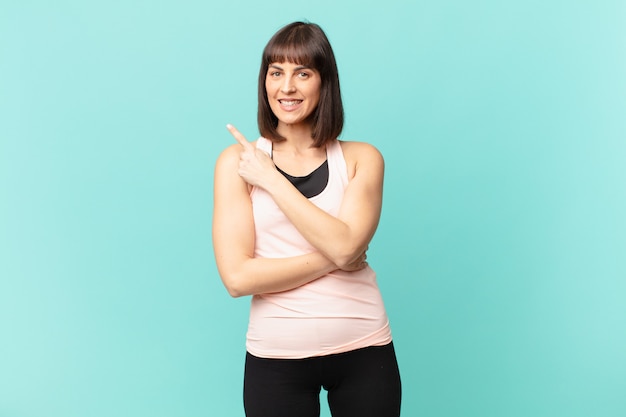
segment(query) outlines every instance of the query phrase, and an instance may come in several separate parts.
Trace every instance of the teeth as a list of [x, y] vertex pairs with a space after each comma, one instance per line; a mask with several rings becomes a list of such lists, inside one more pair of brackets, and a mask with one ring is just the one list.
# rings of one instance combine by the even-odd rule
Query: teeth
[[284, 100], [280, 100], [280, 103], [285, 106], [293, 106], [298, 104], [302, 101], [300, 100], [290, 100], [288, 101]]

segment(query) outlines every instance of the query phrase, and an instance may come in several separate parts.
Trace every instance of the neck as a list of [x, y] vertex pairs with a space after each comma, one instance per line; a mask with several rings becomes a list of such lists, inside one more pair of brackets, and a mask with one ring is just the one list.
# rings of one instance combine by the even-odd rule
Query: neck
[[277, 144], [280, 149], [302, 150], [312, 148], [313, 143], [313, 139], [311, 136], [311, 128], [310, 124], [305, 124], [301, 123], [292, 125], [278, 123], [277, 132], [287, 140]]

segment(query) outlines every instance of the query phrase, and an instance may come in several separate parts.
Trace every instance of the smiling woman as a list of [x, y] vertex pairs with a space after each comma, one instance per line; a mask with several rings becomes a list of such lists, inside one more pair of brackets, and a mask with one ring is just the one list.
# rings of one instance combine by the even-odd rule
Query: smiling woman
[[337, 139], [343, 127], [343, 110], [334, 53], [323, 31], [315, 24], [296, 22], [281, 29], [266, 46], [259, 74], [259, 127], [262, 137], [252, 144], [233, 126], [227, 125], [237, 142], [222, 152], [215, 167], [213, 236], [216, 261], [222, 281], [232, 296], [252, 295], [244, 383], [244, 404], [247, 417], [320, 416], [319, 393], [322, 387], [327, 390], [330, 409], [335, 417], [397, 417], [400, 411], [401, 383], [389, 323], [374, 271], [366, 262], [366, 251], [378, 225], [381, 211], [384, 163], [381, 154], [371, 145], [359, 142], [344, 142]]
[[278, 130], [284, 130], [293, 125], [303, 122], [314, 112], [319, 103], [321, 82], [319, 72], [306, 66], [285, 62], [280, 63], [272, 63], [269, 67], [265, 83], [270, 109], [278, 120]]
[[317, 107], [319, 100], [321, 83], [318, 71], [305, 66], [284, 62], [271, 64], [268, 70], [265, 85], [271, 110], [279, 121], [279, 125], [286, 125], [295, 124], [303, 121], [309, 117]]

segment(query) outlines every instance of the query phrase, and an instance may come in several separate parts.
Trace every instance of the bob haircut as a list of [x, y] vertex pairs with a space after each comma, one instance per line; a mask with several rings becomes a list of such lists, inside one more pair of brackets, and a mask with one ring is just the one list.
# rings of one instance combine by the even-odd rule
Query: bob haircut
[[344, 114], [341, 96], [338, 72], [335, 57], [331, 46], [323, 30], [317, 25], [312, 23], [294, 22], [282, 28], [270, 39], [263, 52], [258, 82], [258, 125], [261, 136], [276, 142], [286, 140], [277, 131], [278, 120], [270, 108], [265, 84], [268, 68], [271, 63], [284, 62], [307, 66], [318, 71], [321, 79], [320, 98], [318, 105], [311, 115], [313, 147], [321, 147], [333, 140], [338, 138], [343, 128]]

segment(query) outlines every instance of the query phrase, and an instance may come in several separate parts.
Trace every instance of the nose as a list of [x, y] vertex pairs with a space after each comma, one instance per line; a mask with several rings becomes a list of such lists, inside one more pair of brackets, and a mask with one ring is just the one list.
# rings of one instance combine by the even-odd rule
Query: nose
[[285, 77], [281, 85], [281, 92], [286, 93], [291, 93], [295, 91], [295, 85], [294, 85], [292, 77]]

